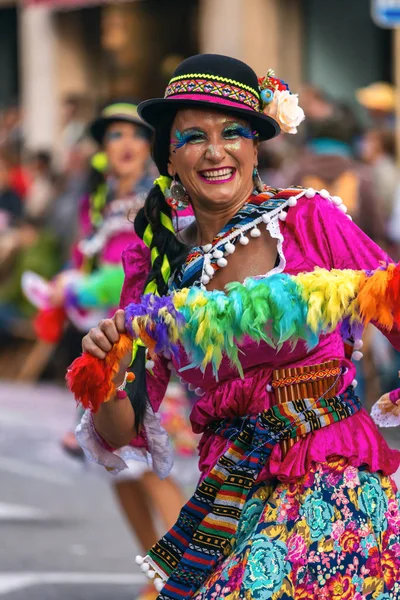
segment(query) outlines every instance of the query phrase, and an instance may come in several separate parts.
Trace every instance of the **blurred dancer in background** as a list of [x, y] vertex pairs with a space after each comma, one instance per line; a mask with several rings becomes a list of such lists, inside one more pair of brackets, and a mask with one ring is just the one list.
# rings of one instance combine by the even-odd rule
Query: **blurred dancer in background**
[[[123, 280], [121, 254], [127, 246], [144, 245], [134, 231], [131, 221], [143, 205], [146, 194], [151, 187], [155, 176], [155, 169], [150, 159], [151, 128], [139, 119], [135, 105], [131, 102], [114, 102], [103, 109], [100, 116], [90, 125], [90, 133], [102, 149], [92, 159], [89, 192], [83, 199], [80, 212], [80, 227], [79, 240], [74, 248], [69, 267], [62, 272], [49, 284], [39, 280], [32, 274], [25, 274], [25, 289], [32, 300], [37, 302], [42, 309], [37, 323], [42, 335], [50, 340], [55, 333], [58, 339], [63, 330], [66, 317], [81, 332], [87, 331], [94, 319], [103, 318], [113, 314], [118, 306]], [[149, 469], [147, 463], [132, 461], [123, 477], [114, 478], [113, 487], [120, 505], [127, 520], [143, 548], [147, 550], [158, 538], [153, 513], [158, 513], [166, 527], [171, 527], [185, 499], [171, 477], [161, 482]], [[79, 456], [80, 452], [73, 432], [68, 432], [63, 441], [63, 448], [71, 454]], [[154, 589], [151, 585], [151, 591], [146, 587], [141, 598], [154, 598]], [[183, 406], [179, 397], [175, 405], [178, 413]]]

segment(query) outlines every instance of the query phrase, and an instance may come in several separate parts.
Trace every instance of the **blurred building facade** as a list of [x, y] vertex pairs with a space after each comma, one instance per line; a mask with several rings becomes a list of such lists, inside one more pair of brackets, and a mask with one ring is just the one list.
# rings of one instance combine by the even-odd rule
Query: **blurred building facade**
[[150, 0], [122, 1], [108, 4], [93, 0], [23, 0], [22, 4], [11, 0], [0, 0], [0, 105], [20, 102], [23, 111], [24, 125], [27, 146], [33, 148], [54, 147], [62, 125], [61, 105], [67, 97], [81, 98], [88, 117], [98, 103], [111, 97], [133, 96], [140, 99], [161, 93], [176, 64], [184, 57], [197, 52], [217, 52], [232, 55], [247, 61], [261, 76], [271, 67], [296, 90], [303, 81], [322, 86], [335, 96], [350, 99], [353, 90], [375, 80], [391, 78], [391, 32], [378, 29], [372, 21], [367, 0], [239, 0]]

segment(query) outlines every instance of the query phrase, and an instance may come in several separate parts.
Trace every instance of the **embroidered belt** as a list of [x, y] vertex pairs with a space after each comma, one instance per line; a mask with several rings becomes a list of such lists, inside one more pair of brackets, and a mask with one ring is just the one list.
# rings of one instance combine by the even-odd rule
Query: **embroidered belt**
[[[340, 362], [337, 358], [336, 359], [313, 365], [282, 369], [273, 371], [272, 388], [274, 392], [275, 403], [279, 404], [303, 398], [320, 398], [328, 395], [331, 397], [336, 395], [338, 391], [338, 385], [341, 372]], [[296, 440], [291, 437], [282, 441], [281, 445], [283, 456], [287, 454], [288, 450], [293, 446]]]
[[194, 494], [182, 509], [177, 522], [151, 550], [145, 560], [165, 583], [158, 600], [178, 600], [191, 597], [213, 571], [219, 560], [230, 552], [244, 504], [249, 493], [276, 444], [285, 439], [296, 439], [310, 432], [353, 415], [362, 407], [351, 386], [342, 394], [326, 399], [305, 398], [278, 404], [257, 415], [220, 421], [213, 428], [214, 432], [230, 441], [227, 449], [207, 475], [199, 484]]

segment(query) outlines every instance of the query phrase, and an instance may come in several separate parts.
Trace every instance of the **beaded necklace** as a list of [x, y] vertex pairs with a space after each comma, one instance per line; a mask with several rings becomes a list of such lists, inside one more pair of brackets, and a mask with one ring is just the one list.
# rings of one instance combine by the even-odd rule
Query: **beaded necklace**
[[263, 223], [268, 226], [274, 219], [286, 220], [286, 207], [296, 205], [298, 197], [302, 196], [306, 191], [300, 187], [293, 187], [286, 189], [281, 189], [268, 188], [260, 194], [253, 193], [245, 204], [221, 230], [210, 244], [195, 247], [191, 250], [182, 266], [177, 270], [170, 285], [170, 290], [193, 286], [202, 287], [207, 285], [219, 269], [227, 266], [229, 255], [234, 254], [237, 242], [245, 246], [250, 242], [248, 235], [253, 238], [260, 237], [261, 232], [258, 226]]

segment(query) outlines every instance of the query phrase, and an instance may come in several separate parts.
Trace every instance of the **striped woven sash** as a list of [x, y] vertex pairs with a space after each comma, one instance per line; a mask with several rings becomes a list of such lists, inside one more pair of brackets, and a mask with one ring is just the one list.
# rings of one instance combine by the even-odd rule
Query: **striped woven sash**
[[165, 582], [158, 600], [179, 600], [192, 597], [222, 557], [229, 554], [244, 504], [262, 469], [276, 444], [285, 439], [296, 438], [351, 416], [361, 408], [361, 403], [350, 386], [344, 393], [328, 399], [320, 398], [296, 400], [274, 406], [257, 415], [219, 422], [213, 429], [216, 434], [230, 440], [229, 446], [213, 468], [198, 486], [194, 494], [182, 509], [176, 523], [150, 551], [145, 559]]

